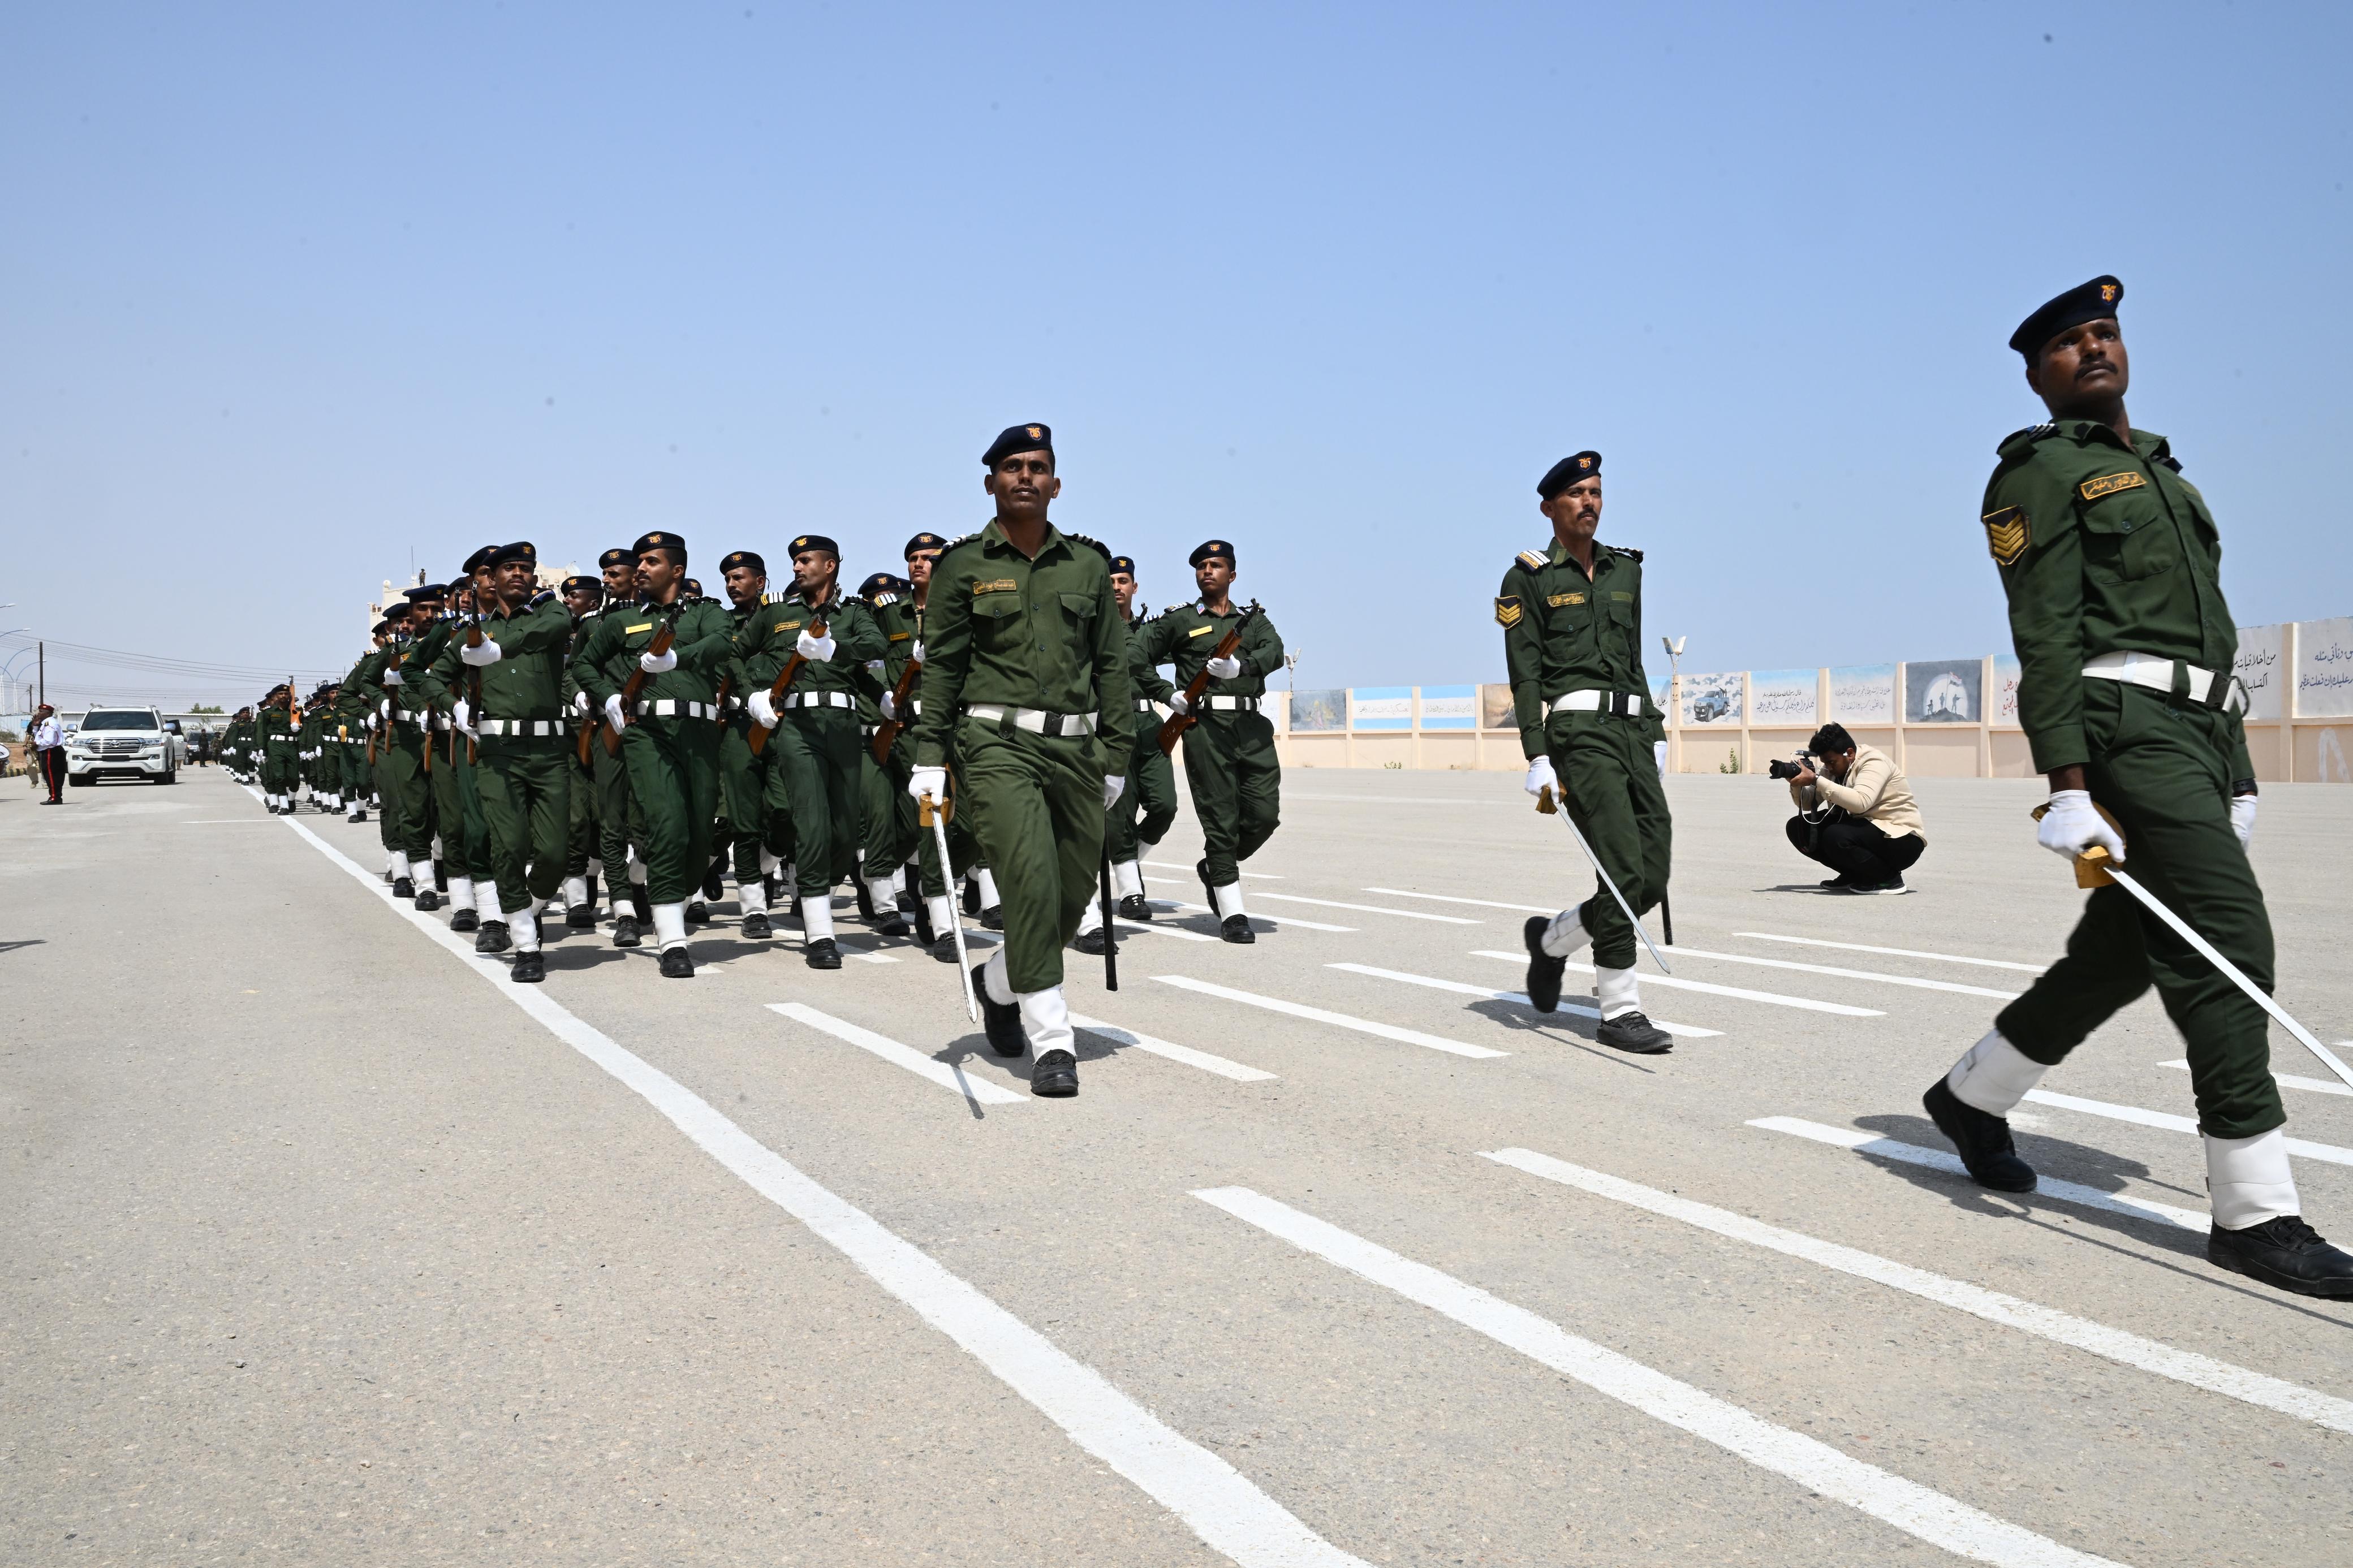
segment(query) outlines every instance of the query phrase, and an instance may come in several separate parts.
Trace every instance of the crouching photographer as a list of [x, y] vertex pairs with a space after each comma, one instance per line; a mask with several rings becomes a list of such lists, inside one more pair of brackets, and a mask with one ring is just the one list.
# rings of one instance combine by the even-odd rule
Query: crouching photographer
[[1772, 762], [1770, 775], [1787, 781], [1799, 813], [1787, 823], [1787, 834], [1794, 848], [1839, 873], [1821, 886], [1832, 892], [1902, 894], [1910, 890], [1903, 876], [1926, 849], [1920, 813], [1903, 774], [1884, 753], [1856, 742], [1839, 723], [1829, 723], [1819, 729], [1795, 762]]

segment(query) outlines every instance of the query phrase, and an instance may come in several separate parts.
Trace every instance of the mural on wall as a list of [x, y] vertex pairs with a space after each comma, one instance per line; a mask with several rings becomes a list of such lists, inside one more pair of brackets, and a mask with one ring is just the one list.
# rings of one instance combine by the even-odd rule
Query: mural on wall
[[1689, 727], [1738, 726], [1742, 719], [1744, 674], [1740, 672], [1686, 675], [1683, 679], [1682, 722]]
[[2353, 616], [2298, 623], [2295, 712], [2297, 717], [2353, 717]]
[[1905, 721], [1907, 724], [1977, 724], [1982, 716], [1982, 660], [1977, 659], [1906, 662], [1904, 666]]
[[1516, 730], [1516, 721], [1511, 687], [1505, 683], [1485, 683], [1479, 687], [1481, 728], [1490, 730]]
[[1830, 719], [1844, 725], [1890, 726], [1895, 722], [1895, 666], [1892, 664], [1836, 668], [1830, 669]]
[[1408, 686], [1388, 688], [1353, 689], [1353, 729], [1361, 731], [1388, 731], [1410, 730], [1413, 689]]
[[2238, 646], [2233, 672], [2247, 692], [2250, 706], [2244, 717], [2249, 720], [2277, 721], [2282, 716], [2282, 700], [2285, 687], [2285, 672], [2280, 667], [2284, 649], [2284, 625], [2237, 628]]
[[2018, 688], [2021, 674], [2021, 663], [2012, 655], [1997, 655], [1994, 659], [1994, 723], [2000, 727], [2019, 728], [2018, 703]]
[[1810, 668], [1751, 672], [1749, 679], [1750, 724], [1757, 726], [1814, 726], [1818, 721], [1818, 670]]
[[1477, 724], [1476, 688], [1467, 685], [1426, 687], [1420, 688], [1420, 728], [1425, 731], [1470, 731]]
[[1295, 691], [1292, 694], [1289, 728], [1293, 732], [1314, 731], [1342, 731], [1347, 728], [1348, 692], [1346, 688]]

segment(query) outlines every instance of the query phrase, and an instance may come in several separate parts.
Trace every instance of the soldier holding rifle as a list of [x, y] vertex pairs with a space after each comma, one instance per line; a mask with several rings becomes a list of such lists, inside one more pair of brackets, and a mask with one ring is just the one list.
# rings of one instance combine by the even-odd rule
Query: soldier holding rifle
[[884, 655], [867, 663], [868, 677], [859, 692], [861, 746], [859, 778], [862, 861], [859, 869], [861, 910], [882, 936], [904, 936], [910, 931], [900, 904], [907, 864], [915, 853], [919, 829], [914, 804], [904, 795], [906, 760], [894, 742], [903, 727], [886, 716], [913, 707], [914, 684], [921, 672], [911, 653], [917, 636], [913, 581], [878, 571], [861, 584], [859, 595], [868, 605], [884, 645]]
[[587, 704], [570, 667], [570, 658], [586, 639], [591, 620], [603, 604], [603, 584], [597, 577], [583, 574], [566, 577], [561, 587], [563, 601], [574, 625], [565, 658], [561, 693], [567, 721], [567, 830], [564, 892], [567, 927], [593, 928], [599, 870], [596, 794], [587, 752], [579, 746], [578, 723]]
[[[1129, 636], [1136, 735], [1128, 762], [1129, 786], [1107, 810], [1106, 849], [1120, 917], [1135, 921], [1152, 920], [1139, 865], [1142, 847], [1155, 846], [1174, 821], [1177, 809], [1174, 769], [1159, 743], [1160, 717], [1154, 704], [1166, 705], [1176, 690], [1147, 660], [1135, 566], [1133, 557], [1115, 554], [1110, 563], [1112, 587]], [[1082, 952], [1103, 954], [1109, 942], [1099, 901], [1090, 901], [1074, 945]]]

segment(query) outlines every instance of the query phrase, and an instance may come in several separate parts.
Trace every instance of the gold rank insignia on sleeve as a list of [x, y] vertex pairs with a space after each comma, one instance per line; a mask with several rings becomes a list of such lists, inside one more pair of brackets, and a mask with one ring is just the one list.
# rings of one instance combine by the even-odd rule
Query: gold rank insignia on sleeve
[[1991, 556], [2000, 566], [2014, 564], [2031, 542], [2031, 521], [2020, 507], [2010, 506], [1984, 515], [1982, 521], [1986, 527]]
[[1494, 602], [1494, 613], [1497, 623], [1507, 629], [1514, 626], [1522, 619], [1524, 612], [1520, 599], [1515, 595], [1497, 596]]
[[2084, 480], [2078, 486], [2079, 493], [2085, 501], [2094, 500], [2110, 494], [2143, 487], [2146, 483], [2146, 476], [2137, 471], [2127, 471]]

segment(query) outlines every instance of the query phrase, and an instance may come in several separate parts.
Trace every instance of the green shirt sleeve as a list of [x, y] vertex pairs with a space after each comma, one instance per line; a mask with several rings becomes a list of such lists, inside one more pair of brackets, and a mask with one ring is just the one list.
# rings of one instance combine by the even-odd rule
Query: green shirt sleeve
[[[1986, 491], [1982, 510], [2008, 600], [2014, 649], [2020, 661], [2019, 715], [2037, 770], [2043, 773], [2087, 762], [2081, 680], [2084, 659], [2084, 563], [2081, 535], [2064, 479], [2031, 459], [1999, 468]], [[2011, 527], [2023, 530], [2021, 548], [2004, 564], [2000, 552]]]
[[1495, 600], [1494, 614], [1504, 631], [1507, 677], [1513, 694], [1514, 716], [1522, 739], [1524, 756], [1533, 759], [1546, 754], [1540, 619], [1533, 607], [1542, 603], [1525, 570], [1517, 563], [1507, 572]]

